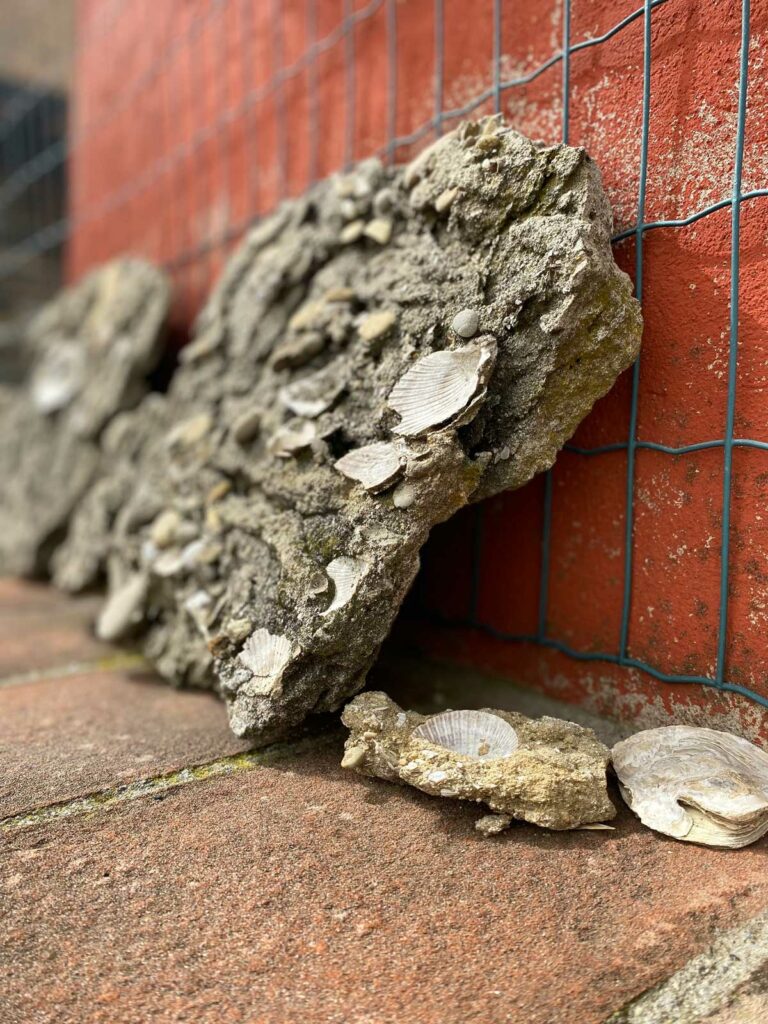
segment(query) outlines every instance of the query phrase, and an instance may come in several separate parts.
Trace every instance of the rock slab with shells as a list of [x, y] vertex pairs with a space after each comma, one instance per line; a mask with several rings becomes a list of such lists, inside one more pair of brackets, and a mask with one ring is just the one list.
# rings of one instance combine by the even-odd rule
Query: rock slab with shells
[[492, 118], [463, 124], [405, 168], [385, 168], [375, 159], [322, 183], [253, 229], [228, 264], [196, 327], [168, 396], [168, 431], [147, 446], [110, 540], [112, 594], [136, 600], [132, 623], [144, 622], [146, 653], [170, 682], [216, 687], [227, 702], [236, 733], [266, 739], [280, 734], [312, 712], [334, 710], [359, 689], [419, 567], [419, 553], [432, 527], [469, 502], [522, 484], [548, 467], [582, 418], [637, 355], [642, 320], [628, 279], [612, 261], [611, 216], [596, 166], [583, 151], [563, 146], [541, 148]]
[[430, 717], [403, 710], [383, 692], [362, 692], [343, 709], [342, 722], [350, 729], [341, 766], [369, 776], [410, 785], [431, 795], [482, 803], [494, 813], [480, 818], [475, 827], [486, 835], [497, 834], [517, 818], [550, 829], [571, 829], [611, 820], [616, 813], [607, 793], [606, 767], [611, 754], [590, 730], [571, 722], [545, 717], [533, 720], [517, 713], [487, 709], [444, 712]]
[[625, 801], [646, 826], [674, 838], [705, 845], [738, 848], [753, 843], [768, 831], [768, 753], [744, 739], [721, 731], [680, 725], [642, 731], [617, 744], [612, 751], [613, 766]]
[[3, 482], [0, 498], [0, 573], [30, 575], [49, 571], [51, 555], [62, 539], [74, 509], [92, 484], [112, 466], [102, 458], [101, 440], [117, 412], [136, 406], [148, 390], [147, 375], [155, 366], [161, 348], [162, 330], [169, 302], [169, 287], [163, 274], [142, 260], [126, 259], [107, 264], [55, 298], [34, 317], [24, 331], [23, 344], [30, 357], [30, 376], [0, 407], [0, 472]]

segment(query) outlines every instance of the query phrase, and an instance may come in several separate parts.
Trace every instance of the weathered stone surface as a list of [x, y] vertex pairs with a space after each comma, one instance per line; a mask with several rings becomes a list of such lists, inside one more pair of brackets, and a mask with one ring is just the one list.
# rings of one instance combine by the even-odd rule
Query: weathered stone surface
[[[110, 579], [116, 589], [140, 572], [146, 574], [145, 650], [170, 682], [219, 687], [237, 734], [271, 738], [313, 711], [333, 710], [360, 688], [419, 566], [419, 551], [432, 527], [472, 500], [521, 484], [551, 465], [561, 444], [637, 353], [641, 324], [629, 280], [614, 264], [609, 243], [611, 217], [596, 167], [583, 151], [561, 146], [545, 149], [489, 119], [461, 126], [403, 171], [367, 161], [345, 176], [325, 181], [254, 229], [232, 259], [203, 313], [167, 399], [169, 430], [146, 449], [111, 538]], [[253, 656], [252, 637], [281, 657], [273, 664]], [[374, 464], [359, 452], [376, 445]]]
[[116, 412], [136, 405], [147, 389], [146, 376], [156, 362], [170, 292], [161, 273], [140, 260], [119, 260], [100, 269], [47, 305], [29, 324], [24, 340], [32, 361], [28, 381], [0, 402], [0, 475], [3, 479], [0, 500], [0, 573], [26, 575], [42, 573], [48, 570], [51, 554], [62, 538], [72, 511], [94, 480], [110, 466], [103, 458], [100, 439]]
[[[616, 812], [607, 794], [606, 768], [611, 754], [590, 729], [555, 718], [531, 719], [517, 713], [489, 709], [479, 712], [443, 713], [432, 717], [404, 711], [382, 691], [359, 694], [342, 712], [342, 721], [350, 729], [342, 765], [361, 774], [407, 784], [431, 795], [482, 803], [496, 813], [479, 818], [476, 829], [486, 836], [502, 832], [514, 818], [552, 829], [570, 829], [613, 818]], [[491, 733], [497, 719], [516, 737], [511, 744], [501, 737], [498, 747]], [[469, 729], [446, 724], [449, 718], [472, 722]], [[473, 732], [477, 747], [465, 740]]]
[[168, 405], [162, 395], [155, 393], [146, 396], [139, 409], [123, 412], [116, 416], [104, 431], [100, 446], [102, 453], [99, 472], [72, 514], [66, 539], [55, 551], [51, 562], [53, 583], [65, 591], [77, 593], [94, 584], [103, 576], [109, 560], [111, 531], [118, 513], [130, 497], [138, 471], [139, 460], [154, 438], [167, 430]]

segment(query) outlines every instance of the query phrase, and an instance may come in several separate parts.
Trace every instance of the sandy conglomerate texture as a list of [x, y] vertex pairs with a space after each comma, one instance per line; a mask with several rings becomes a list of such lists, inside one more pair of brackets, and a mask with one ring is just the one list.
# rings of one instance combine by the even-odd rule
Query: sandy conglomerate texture
[[235, 254], [205, 308], [167, 400], [167, 431], [149, 442], [134, 465], [130, 493], [109, 540], [111, 596], [101, 623], [102, 635], [117, 637], [132, 627], [144, 632], [145, 650], [169, 681], [219, 688], [237, 733], [266, 739], [279, 734], [311, 712], [334, 709], [360, 688], [419, 566], [419, 552], [432, 526], [473, 500], [518, 486], [548, 467], [584, 415], [637, 355], [642, 320], [628, 278], [615, 266], [609, 245], [611, 216], [596, 167], [583, 151], [563, 146], [540, 148], [494, 119], [462, 125], [404, 169], [385, 169], [374, 159], [319, 185], [252, 230]]
[[29, 379], [0, 402], [0, 472], [4, 484], [0, 496], [0, 574], [30, 575], [47, 572], [52, 554], [63, 538], [71, 514], [90, 485], [110, 467], [102, 458], [101, 439], [115, 414], [135, 406], [147, 392], [147, 374], [154, 368], [159, 354], [170, 292], [163, 274], [143, 261], [127, 259], [107, 264], [50, 302], [28, 325], [23, 341], [31, 362]]

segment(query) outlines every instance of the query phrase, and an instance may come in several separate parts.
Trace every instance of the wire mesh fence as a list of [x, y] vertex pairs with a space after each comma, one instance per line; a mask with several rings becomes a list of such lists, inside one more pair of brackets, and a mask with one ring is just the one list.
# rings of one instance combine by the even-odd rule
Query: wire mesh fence
[[[40, 258], [66, 250], [70, 276], [121, 251], [138, 251], [166, 267], [176, 282], [178, 323], [189, 323], [232, 246], [256, 219], [318, 179], [365, 156], [400, 162], [467, 116], [502, 111], [515, 127], [545, 141], [584, 144], [600, 164], [616, 214], [615, 250], [643, 302], [647, 327], [642, 360], [578, 433], [553, 472], [523, 496], [480, 505], [459, 528], [466, 555], [455, 602], [440, 594], [439, 537], [421, 594], [423, 613], [506, 642], [527, 641], [582, 662], [601, 662], [640, 671], [655, 681], [715, 687], [768, 706], [765, 590], [768, 542], [763, 521], [768, 438], [758, 437], [766, 415], [765, 330], [768, 314], [753, 281], [765, 253], [766, 198], [764, 128], [768, 120], [761, 75], [766, 12], [713, 0], [647, 0], [640, 6], [609, 2], [486, 0], [470, 5], [456, 0], [311, 0], [272, 4], [250, 0], [196, 0], [163, 4], [84, 1], [80, 7], [74, 115], [68, 140], [36, 128], [40, 104], [14, 96], [0, 109], [0, 219], [25, 228], [3, 232], [0, 281], [9, 290]], [[69, 174], [71, 187], [67, 210], [47, 199]]]

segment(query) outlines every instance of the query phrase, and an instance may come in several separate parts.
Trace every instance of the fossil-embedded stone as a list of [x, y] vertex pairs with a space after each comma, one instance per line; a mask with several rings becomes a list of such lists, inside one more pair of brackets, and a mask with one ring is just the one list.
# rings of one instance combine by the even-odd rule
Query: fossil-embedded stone
[[404, 711], [383, 692], [366, 692], [353, 699], [342, 712], [342, 720], [350, 731], [341, 765], [364, 775], [405, 783], [432, 795], [481, 803], [495, 813], [482, 817], [475, 826], [486, 836], [501, 832], [515, 818], [553, 829], [571, 829], [613, 818], [616, 812], [607, 794], [606, 768], [611, 754], [591, 731], [574, 723], [551, 718], [531, 719], [516, 713], [497, 710], [455, 711], [429, 716]]
[[[596, 168], [583, 151], [563, 146], [541, 148], [492, 120], [461, 126], [435, 144], [409, 173], [370, 160], [292, 200], [250, 232], [229, 262], [195, 328], [204, 350], [178, 368], [166, 400], [168, 424], [211, 423], [195, 444], [150, 442], [109, 540], [110, 574], [116, 581], [147, 568], [144, 650], [169, 681], [214, 687], [225, 696], [234, 730], [264, 740], [280, 734], [312, 712], [334, 710], [359, 689], [419, 567], [419, 553], [432, 527], [471, 501], [523, 483], [551, 465], [561, 444], [639, 350], [640, 314], [628, 279], [614, 264], [610, 246], [611, 217]], [[245, 643], [227, 625], [241, 620], [286, 640], [289, 655], [275, 688], [262, 685], [240, 658]], [[180, 547], [156, 551], [151, 526], [162, 511], [175, 508], [206, 545], [193, 562], [178, 563]], [[187, 601], [200, 590], [210, 596], [204, 637], [187, 610]], [[476, 334], [467, 339], [451, 327], [461, 309], [477, 313]], [[259, 428], [243, 445], [233, 429], [246, 410]], [[391, 238], [372, 240], [365, 227], [378, 219], [392, 224]], [[223, 477], [233, 486], [211, 509], [205, 498]], [[566, 191], [571, 196], [565, 213], [557, 204]], [[162, 569], [176, 551], [173, 574]], [[449, 207], [440, 197], [455, 191]]]
[[[140, 260], [118, 260], [90, 274], [79, 284], [62, 292], [36, 315], [25, 330], [24, 341], [31, 362], [29, 379], [0, 410], [0, 574], [40, 574], [49, 571], [51, 557], [62, 540], [73, 511], [88, 490], [114, 468], [102, 450], [105, 432], [117, 414], [136, 405], [148, 389], [147, 378], [158, 357], [169, 296], [168, 286], [162, 273]], [[107, 523], [98, 534], [103, 539]]]
[[617, 744], [612, 751], [613, 765], [625, 800], [642, 822], [650, 828], [681, 840], [719, 847], [742, 847], [756, 841], [768, 831], [768, 753], [742, 738], [716, 730], [685, 726], [671, 726], [642, 731]]

